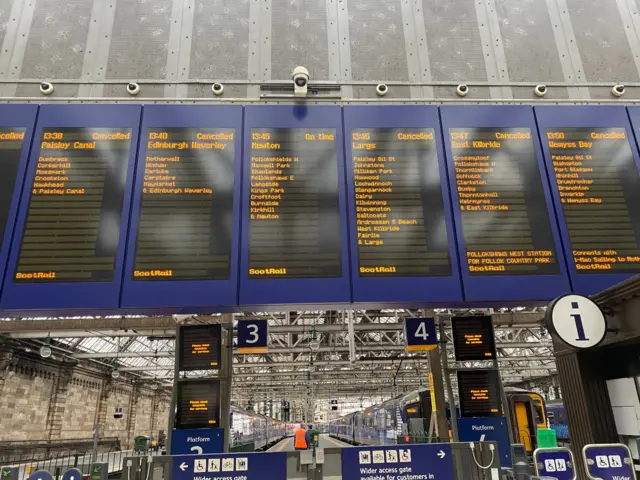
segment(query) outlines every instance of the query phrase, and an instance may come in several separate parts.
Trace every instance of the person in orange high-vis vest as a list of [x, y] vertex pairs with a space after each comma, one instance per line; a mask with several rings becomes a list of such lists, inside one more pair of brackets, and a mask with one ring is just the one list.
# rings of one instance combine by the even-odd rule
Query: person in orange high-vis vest
[[309, 446], [309, 442], [308, 433], [306, 429], [304, 424], [301, 424], [300, 427], [295, 430], [294, 435], [294, 450], [307, 450]]

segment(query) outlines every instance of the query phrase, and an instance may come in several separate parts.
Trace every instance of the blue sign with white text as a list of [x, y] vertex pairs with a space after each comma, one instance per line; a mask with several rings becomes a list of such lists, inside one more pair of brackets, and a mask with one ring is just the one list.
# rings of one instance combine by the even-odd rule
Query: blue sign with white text
[[266, 349], [268, 345], [268, 323], [267, 319], [249, 319], [247, 320], [239, 320], [237, 327], [237, 347], [241, 349]]
[[286, 480], [286, 452], [276, 452], [272, 453], [247, 453], [200, 456], [175, 456], [173, 460], [173, 480]]
[[461, 442], [495, 441], [498, 445], [499, 457], [501, 466], [510, 468], [512, 464], [510, 446], [507, 425], [505, 418], [501, 416], [498, 417], [458, 418], [459, 437]]
[[386, 446], [372, 447], [352, 447], [342, 449], [342, 480], [376, 480], [380, 478], [387, 480], [399, 480], [410, 478], [429, 480], [451, 480], [454, 476], [451, 445], [447, 444], [410, 444], [391, 447]]
[[430, 350], [437, 348], [437, 337], [435, 327], [435, 323], [433, 318], [407, 318], [405, 321], [405, 339], [407, 351]]
[[575, 464], [570, 450], [563, 448], [545, 448], [534, 451], [534, 459], [536, 470], [538, 476], [546, 477], [557, 480], [574, 480], [576, 477]]
[[173, 430], [172, 434], [171, 455], [178, 455], [189, 454], [194, 455], [203, 454], [222, 453], [224, 448], [223, 443], [223, 435], [224, 429], [218, 428], [207, 428], [203, 429], [189, 429]]
[[583, 450], [583, 456], [589, 478], [593, 479], [610, 480], [636, 480], [632, 456], [629, 450], [625, 445], [619, 444], [597, 444], [585, 446]]

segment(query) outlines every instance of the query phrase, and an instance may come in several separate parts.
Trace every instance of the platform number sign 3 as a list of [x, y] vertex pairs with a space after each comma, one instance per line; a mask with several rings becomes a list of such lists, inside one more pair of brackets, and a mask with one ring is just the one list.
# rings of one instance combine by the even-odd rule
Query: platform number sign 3
[[575, 294], [569, 294], [556, 299], [548, 306], [546, 317], [546, 324], [553, 335], [571, 347], [579, 349], [586, 349], [594, 347], [601, 343], [605, 337], [607, 330], [607, 322], [604, 314], [598, 305], [589, 298]]
[[237, 328], [237, 345], [241, 354], [244, 349], [247, 353], [256, 352], [262, 350], [266, 350], [268, 345], [268, 323], [266, 319], [249, 319], [247, 320], [239, 320]]
[[437, 339], [434, 320], [433, 318], [407, 318], [405, 321], [405, 339], [407, 351], [431, 350], [437, 347]]

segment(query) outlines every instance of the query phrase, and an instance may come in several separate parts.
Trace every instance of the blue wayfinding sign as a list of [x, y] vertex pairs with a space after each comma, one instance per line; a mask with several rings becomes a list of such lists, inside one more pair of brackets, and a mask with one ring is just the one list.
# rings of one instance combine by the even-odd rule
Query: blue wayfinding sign
[[268, 344], [268, 321], [265, 319], [250, 319], [238, 321], [237, 330], [237, 346], [241, 354], [244, 351], [250, 353], [258, 351], [266, 351]]
[[53, 480], [53, 478], [51, 474], [47, 471], [43, 470], [39, 470], [29, 476], [30, 480]]
[[583, 459], [585, 463], [587, 474], [590, 479], [607, 480], [636, 480], [632, 455], [627, 447], [622, 444], [590, 444], [583, 447]]
[[202, 456], [175, 456], [173, 460], [173, 480], [286, 480], [286, 452], [275, 452], [273, 453], [251, 453], [225, 454]]
[[180, 455], [189, 454], [194, 455], [218, 453], [222, 453], [224, 449], [224, 439], [223, 435], [224, 429], [218, 428], [207, 428], [203, 429], [191, 429], [173, 430], [172, 434], [171, 455]]
[[551, 479], [560, 480], [576, 480], [576, 475], [575, 464], [572, 453], [568, 448], [541, 448], [534, 451], [534, 462], [536, 471], [536, 475]]
[[458, 418], [459, 435], [460, 441], [465, 442], [493, 441], [497, 442], [501, 467], [511, 467], [512, 465], [510, 444], [509, 440], [507, 423], [504, 416], [498, 417]]
[[352, 447], [342, 449], [342, 480], [402, 480], [408, 478], [412, 478], [424, 480], [451, 480], [454, 476], [451, 445], [447, 444], [417, 444], [412, 445], [369, 447]]
[[432, 350], [437, 347], [437, 338], [434, 319], [432, 318], [406, 318], [404, 326], [406, 347], [406, 351]]

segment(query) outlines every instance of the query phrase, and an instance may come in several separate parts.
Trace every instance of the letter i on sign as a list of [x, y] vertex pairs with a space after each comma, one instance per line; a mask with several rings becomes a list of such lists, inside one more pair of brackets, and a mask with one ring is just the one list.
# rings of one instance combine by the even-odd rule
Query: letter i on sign
[[[579, 313], [571, 314], [571, 316], [574, 319], [576, 326], [578, 338], [575, 341], [589, 341], [585, 334], [581, 316]], [[580, 308], [578, 302], [571, 302], [571, 307], [576, 310]]]

